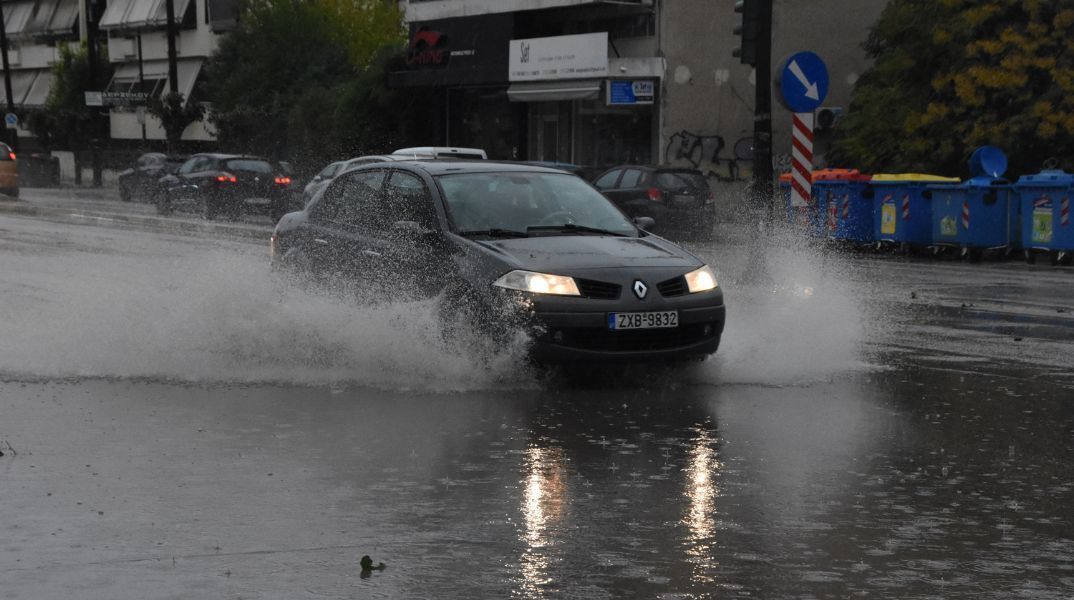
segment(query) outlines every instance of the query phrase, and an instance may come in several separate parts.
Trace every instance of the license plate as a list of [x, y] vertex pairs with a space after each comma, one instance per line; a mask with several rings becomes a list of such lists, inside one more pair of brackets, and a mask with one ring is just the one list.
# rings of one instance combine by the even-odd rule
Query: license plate
[[254, 197], [250, 198], [246, 198], [244, 201], [246, 204], [259, 206], [272, 204], [272, 200], [268, 198]]
[[676, 195], [672, 198], [675, 204], [681, 206], [693, 206], [698, 204], [698, 200], [697, 197], [688, 195]]
[[678, 311], [656, 311], [652, 312], [608, 313], [608, 326], [610, 330], [650, 329], [655, 328], [673, 328], [678, 326]]

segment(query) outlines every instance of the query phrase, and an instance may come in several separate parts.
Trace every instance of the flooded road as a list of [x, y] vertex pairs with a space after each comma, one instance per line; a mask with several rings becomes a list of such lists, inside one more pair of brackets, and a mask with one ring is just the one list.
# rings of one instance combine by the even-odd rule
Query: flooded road
[[[455, 597], [582, 598], [884, 597], [1069, 598], [1074, 592], [1074, 351], [1070, 270], [815, 255], [793, 248], [771, 250], [769, 278], [753, 278], [735, 243], [697, 249], [718, 264], [730, 309], [724, 344], [716, 358], [688, 368], [612, 374], [611, 379], [579, 383], [527, 368], [510, 356], [486, 366], [440, 343], [431, 309], [422, 303], [360, 307], [278, 286], [267, 277], [267, 254], [261, 246], [0, 217], [0, 340], [0, 598], [432, 598]], [[386, 569], [363, 573], [358, 562], [366, 554]]]

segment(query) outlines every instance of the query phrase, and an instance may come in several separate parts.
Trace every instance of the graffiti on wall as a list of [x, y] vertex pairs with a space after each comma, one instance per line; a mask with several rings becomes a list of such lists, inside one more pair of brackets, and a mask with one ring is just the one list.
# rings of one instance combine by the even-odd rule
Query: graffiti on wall
[[717, 181], [726, 182], [740, 181], [748, 177], [752, 169], [752, 137], [742, 137], [728, 150], [724, 137], [718, 134], [707, 135], [683, 130], [670, 136], [664, 154], [664, 162], [668, 164], [693, 167], [701, 171], [708, 177]]

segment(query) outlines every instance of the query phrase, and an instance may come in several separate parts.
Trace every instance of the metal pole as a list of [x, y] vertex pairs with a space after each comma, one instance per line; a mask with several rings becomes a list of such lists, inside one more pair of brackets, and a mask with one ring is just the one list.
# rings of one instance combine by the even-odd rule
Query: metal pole
[[[142, 35], [140, 30], [137, 35], [138, 66], [139, 84], [139, 93], [145, 93], [145, 85], [143, 64]], [[143, 145], [145, 145], [147, 138], [145, 115], [145, 106], [136, 107], [136, 111], [141, 111], [141, 130]]]
[[771, 221], [774, 210], [773, 198], [771, 76], [772, 30], [772, 0], [757, 0], [757, 26], [755, 80], [754, 153], [754, 199], [765, 221]]
[[[87, 37], [86, 39], [89, 76], [91, 85], [96, 86], [98, 81], [99, 63], [98, 31], [97, 20], [94, 8], [95, 0], [85, 0], [86, 26]], [[102, 169], [99, 148], [99, 135], [102, 128], [100, 124], [101, 120], [99, 112], [93, 111], [93, 137], [90, 142], [92, 159], [93, 179], [93, 184], [96, 188], [102, 185]]]
[[175, 17], [173, 0], [165, 0], [166, 8], [167, 46], [169, 70], [169, 85], [172, 93], [178, 93], [177, 64], [176, 38], [175, 25]]
[[[3, 6], [0, 4], [0, 51], [1, 59], [4, 75], [4, 88], [6, 95], [7, 112], [15, 114], [15, 109], [11, 81], [11, 74], [8, 56], [8, 47], [5, 18], [3, 12]], [[18, 150], [18, 140], [17, 129], [12, 129], [10, 136], [12, 149], [17, 152]]]

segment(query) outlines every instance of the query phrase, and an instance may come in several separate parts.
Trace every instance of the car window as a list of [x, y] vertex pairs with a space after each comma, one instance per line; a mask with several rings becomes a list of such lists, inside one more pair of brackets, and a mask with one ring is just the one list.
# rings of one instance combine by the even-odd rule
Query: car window
[[636, 187], [639, 183], [639, 180], [642, 174], [640, 170], [636, 169], [626, 169], [617, 187], [621, 189], [627, 189]]
[[317, 221], [328, 221], [354, 228], [369, 230], [379, 225], [376, 204], [381, 191], [385, 172], [378, 169], [351, 172], [342, 174], [333, 181], [326, 190], [322, 200], [313, 210], [311, 216]]
[[605, 197], [576, 176], [560, 173], [507, 173], [494, 172], [443, 175], [438, 178], [453, 225], [458, 233], [497, 229], [526, 232], [529, 227], [556, 227], [568, 224], [608, 230], [624, 235], [636, 235], [636, 230], [626, 217]]
[[194, 157], [185, 162], [179, 169], [178, 173], [185, 174], [189, 174], [195, 172], [195, 169], [201, 161], [203, 157]]
[[606, 173], [597, 180], [594, 185], [599, 188], [604, 189], [612, 188], [615, 184], [621, 172], [619, 169], [615, 169]]
[[397, 221], [413, 221], [428, 229], [433, 228], [435, 221], [430, 197], [421, 178], [411, 173], [402, 171], [394, 171], [391, 175], [385, 188], [383, 211], [384, 223], [388, 226]]
[[323, 169], [317, 176], [323, 179], [330, 179], [336, 172], [340, 167], [342, 163], [332, 163]]
[[230, 171], [239, 171], [262, 174], [271, 174], [273, 171], [272, 166], [267, 162], [262, 160], [248, 159], [231, 159], [226, 162], [226, 169]]
[[701, 173], [681, 172], [664, 172], [658, 174], [656, 180], [656, 185], [663, 189], [675, 190], [687, 188], [698, 190], [704, 190], [708, 189], [708, 184], [706, 178]]

